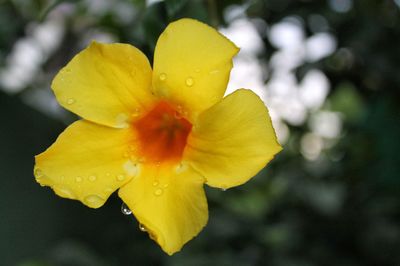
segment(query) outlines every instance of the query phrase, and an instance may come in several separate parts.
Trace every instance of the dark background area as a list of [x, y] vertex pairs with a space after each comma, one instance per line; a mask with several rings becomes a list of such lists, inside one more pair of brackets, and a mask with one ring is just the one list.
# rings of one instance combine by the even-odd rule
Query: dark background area
[[[13, 0], [0, 2], [0, 265], [40, 266], [59, 265], [241, 265], [311, 266], [318, 265], [369, 266], [400, 265], [400, 1], [380, 0], [335, 0], [195, 1], [175, 0], [150, 3], [138, 0], [82, 1]], [[283, 99], [274, 121], [283, 131], [277, 130], [284, 148], [271, 164], [249, 182], [239, 187], [223, 191], [207, 188], [210, 217], [206, 228], [179, 252], [170, 258], [145, 233], [140, 231], [136, 219], [120, 213], [121, 200], [114, 194], [101, 209], [93, 210], [76, 201], [59, 198], [48, 188], [42, 188], [33, 179], [34, 156], [46, 149], [75, 117], [58, 106], [51, 93], [50, 84], [56, 72], [92, 39], [130, 43], [144, 51], [151, 61], [157, 38], [168, 23], [182, 17], [192, 17], [219, 28], [230, 28], [238, 18], [254, 25], [263, 49], [250, 58], [259, 63], [266, 104], [273, 109], [275, 99], [270, 91], [279, 69], [273, 64], [276, 53], [281, 49], [272, 38], [274, 26], [286, 21], [303, 30], [304, 40], [319, 33], [329, 33], [335, 40], [334, 50], [313, 61], [305, 59], [285, 72], [296, 78], [299, 85], [310, 70], [317, 70], [325, 76], [329, 84], [329, 91], [320, 106], [306, 109], [303, 120], [297, 122], [278, 114], [293, 107], [292, 101]], [[283, 41], [288, 35], [278, 35]]]

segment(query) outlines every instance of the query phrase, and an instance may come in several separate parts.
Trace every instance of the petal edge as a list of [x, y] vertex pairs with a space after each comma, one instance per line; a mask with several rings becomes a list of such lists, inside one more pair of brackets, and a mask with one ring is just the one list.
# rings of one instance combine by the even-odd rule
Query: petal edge
[[115, 129], [99, 125], [83, 120], [79, 120], [68, 127], [47, 150], [35, 157], [35, 167], [34, 174], [37, 182], [44, 186], [50, 186], [56, 194], [64, 198], [75, 199], [92, 208], [97, 208], [103, 205], [109, 196], [121, 186], [129, 181], [139, 170], [130, 160], [124, 157], [128, 144], [132, 146], [131, 137], [131, 131], [124, 129]]
[[243, 184], [256, 174], [282, 149], [277, 140], [267, 109], [264, 104], [258, 96], [250, 90], [240, 89], [229, 95], [221, 101], [200, 115], [188, 140], [188, 145], [184, 153], [184, 157], [190, 164], [195, 169], [207, 179], [206, 184], [211, 186], [225, 189]]
[[157, 166], [146, 165], [143, 169], [141, 175], [133, 179], [132, 181], [120, 188], [118, 195], [128, 206], [132, 211], [137, 220], [144, 226], [153, 240], [157, 242], [164, 251], [170, 255], [180, 250], [182, 246], [198, 234], [208, 221], [208, 209], [204, 189], [203, 190], [204, 178], [187, 166], [178, 166], [173, 168], [165, 165]]
[[213, 28], [201, 22], [191, 19], [181, 19], [170, 24], [160, 36], [157, 43], [154, 56], [153, 87], [154, 93], [160, 97], [164, 97], [185, 109], [192, 117], [203, 111], [222, 99], [226, 89], [231, 69], [233, 65], [232, 58], [238, 53], [239, 49], [229, 40]]
[[150, 88], [151, 84], [151, 75], [152, 71], [147, 58], [140, 50], [128, 44], [117, 43], [109, 44], [104, 44], [93, 41], [89, 46], [74, 56], [72, 60], [64, 67], [59, 72], [53, 80], [51, 86], [59, 103], [65, 108], [90, 121], [112, 127], [120, 128], [127, 127], [131, 116], [137, 115], [154, 101]]

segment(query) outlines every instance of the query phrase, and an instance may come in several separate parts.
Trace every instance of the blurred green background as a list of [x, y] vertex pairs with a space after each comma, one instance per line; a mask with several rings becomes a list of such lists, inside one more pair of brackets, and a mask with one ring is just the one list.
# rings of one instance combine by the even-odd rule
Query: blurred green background
[[[234, 1], [222, 0], [197, 1], [177, 0], [164, 1], [116, 0], [57, 1], [41, 0], [2, 0], [0, 7], [0, 265], [38, 266], [57, 265], [270, 265], [274, 266], [355, 265], [400, 265], [400, 0], [296, 0]], [[168, 23], [182, 17], [195, 18], [214, 26], [240, 46], [242, 50], [235, 60], [228, 92], [243, 87], [255, 90], [269, 107], [283, 150], [270, 165], [245, 185], [225, 191], [207, 188], [210, 216], [209, 222], [200, 235], [186, 245], [182, 251], [171, 257], [165, 254], [145, 233], [140, 231], [136, 220], [120, 212], [121, 201], [116, 195], [112, 196], [103, 208], [92, 210], [75, 201], [58, 198], [50, 189], [40, 187], [34, 180], [32, 173], [34, 156], [48, 147], [70, 122], [78, 118], [59, 107], [51, 92], [50, 82], [59, 69], [92, 40], [131, 43], [146, 53], [151, 60], [157, 38]]]

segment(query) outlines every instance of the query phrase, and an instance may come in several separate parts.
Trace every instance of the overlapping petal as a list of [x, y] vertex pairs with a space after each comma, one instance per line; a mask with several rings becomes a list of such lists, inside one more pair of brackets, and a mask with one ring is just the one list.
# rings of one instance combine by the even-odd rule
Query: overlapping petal
[[67, 109], [90, 121], [113, 127], [127, 127], [132, 117], [139, 116], [154, 99], [150, 91], [152, 73], [150, 65], [145, 55], [136, 48], [130, 45], [117, 43], [113, 44], [103, 44], [92, 42], [92, 44], [77, 55], [59, 72], [53, 81], [52, 88], [60, 104]]
[[138, 170], [133, 162], [126, 156], [129, 152], [128, 149], [134, 150], [134, 137], [130, 129], [115, 129], [81, 120], [74, 123], [67, 128], [58, 138], [55, 143], [44, 152], [36, 156], [35, 175], [37, 181], [42, 185], [51, 187], [57, 195], [67, 198], [79, 200], [89, 207], [96, 208], [102, 206], [111, 193], [130, 180], [136, 174]]
[[192, 169], [186, 165], [180, 165], [175, 168], [170, 165], [162, 165], [158, 166], [144, 165], [139, 176], [135, 177], [134, 179], [119, 190], [119, 195], [132, 211], [137, 219], [147, 230], [152, 238], [161, 246], [163, 250], [169, 254], [179, 251], [184, 244], [198, 234], [205, 225], [208, 219], [208, 212], [207, 203], [203, 187], [204, 178]]
[[165, 97], [187, 111], [191, 117], [208, 108], [222, 99], [226, 89], [232, 64], [232, 58], [239, 50], [235, 45], [222, 35], [212, 28], [207, 25], [192, 19], [182, 19], [168, 25], [168, 26], [159, 38], [156, 46], [154, 58], [153, 85], [153, 89], [158, 96]]
[[252, 177], [268, 163], [281, 148], [277, 140], [268, 112], [260, 98], [255, 94], [249, 90], [241, 89], [229, 95], [220, 102], [209, 109], [200, 115], [188, 139], [188, 143], [184, 155], [185, 159], [189, 161], [191, 166], [204, 176], [208, 185], [225, 189], [242, 184], [247, 181]]

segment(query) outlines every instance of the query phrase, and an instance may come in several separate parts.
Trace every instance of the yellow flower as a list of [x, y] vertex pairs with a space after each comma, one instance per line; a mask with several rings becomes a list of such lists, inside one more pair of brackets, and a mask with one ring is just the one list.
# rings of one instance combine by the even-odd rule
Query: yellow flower
[[113, 192], [119, 189], [118, 194], [155, 241], [169, 254], [179, 251], [185, 243], [198, 234], [208, 221], [208, 209], [203, 184], [225, 189], [245, 183], [266, 165], [281, 148], [277, 141], [268, 112], [260, 98], [249, 90], [241, 89], [223, 98], [232, 66], [232, 59], [239, 50], [235, 45], [211, 27], [191, 19], [181, 19], [169, 25], [160, 36], [155, 50], [153, 71], [144, 54], [129, 44], [102, 44], [94, 42], [70, 61], [57, 75], [53, 81], [52, 88], [60, 104], [83, 118], [69, 126], [46, 151], [36, 156], [35, 176], [40, 185], [49, 186], [61, 197], [78, 200], [92, 208], [100, 208]]

